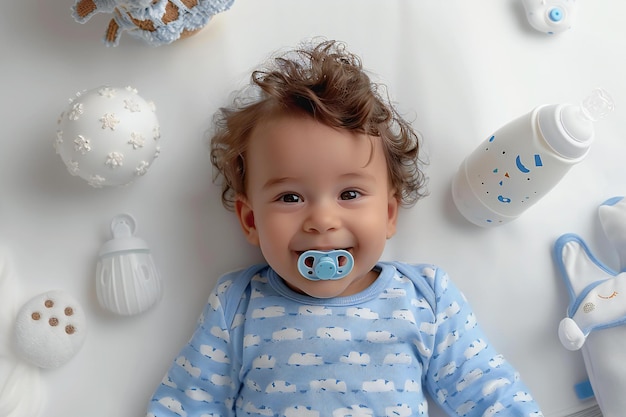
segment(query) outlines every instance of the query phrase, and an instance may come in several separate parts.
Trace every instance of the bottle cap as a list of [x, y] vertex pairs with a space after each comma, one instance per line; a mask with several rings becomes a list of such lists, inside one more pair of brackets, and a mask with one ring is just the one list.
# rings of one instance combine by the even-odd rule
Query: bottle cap
[[147, 244], [143, 239], [135, 237], [134, 234], [136, 227], [136, 222], [132, 215], [128, 214], [119, 214], [114, 217], [111, 224], [112, 239], [104, 243], [99, 252], [99, 257], [100, 257], [120, 252], [150, 252]]

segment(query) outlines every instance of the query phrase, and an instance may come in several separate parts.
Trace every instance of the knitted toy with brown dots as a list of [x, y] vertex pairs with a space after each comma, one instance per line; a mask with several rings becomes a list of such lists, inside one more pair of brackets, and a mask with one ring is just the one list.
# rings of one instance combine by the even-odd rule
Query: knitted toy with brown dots
[[110, 22], [103, 39], [106, 46], [114, 46], [118, 45], [121, 33], [125, 31], [134, 36], [144, 40], [154, 46], [168, 44], [179, 39], [185, 38], [196, 33], [204, 27], [214, 15], [230, 8], [234, 0], [77, 0], [72, 9], [72, 15], [77, 22], [84, 23], [97, 13], [112, 13], [113, 17]]
[[84, 312], [76, 300], [65, 292], [56, 290], [50, 291], [33, 298], [22, 307], [18, 313], [15, 325], [15, 337], [17, 350], [22, 357], [38, 367], [45, 368], [57, 368], [71, 359], [83, 345], [86, 334], [86, 322]]

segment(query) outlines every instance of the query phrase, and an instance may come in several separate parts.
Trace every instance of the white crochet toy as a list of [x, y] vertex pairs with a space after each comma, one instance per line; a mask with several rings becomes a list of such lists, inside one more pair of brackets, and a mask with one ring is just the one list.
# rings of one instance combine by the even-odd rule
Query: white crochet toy
[[56, 368], [66, 363], [81, 349], [86, 337], [86, 319], [83, 309], [73, 297], [64, 291], [54, 290], [36, 296], [24, 304], [18, 312], [15, 322], [15, 345], [20, 356], [38, 367], [47, 369]]
[[77, 22], [84, 23], [97, 13], [112, 13], [113, 17], [110, 22], [104, 37], [104, 43], [108, 46], [117, 46], [122, 32], [126, 30], [130, 34], [144, 40], [153, 46], [168, 44], [179, 39], [184, 38], [196, 33], [204, 27], [214, 15], [230, 8], [234, 0], [76, 0], [72, 10], [72, 15]]
[[620, 266], [618, 271], [614, 271], [595, 257], [581, 237], [574, 234], [565, 234], [558, 239], [555, 244], [556, 263], [568, 288], [570, 301], [566, 318], [561, 321], [559, 328], [559, 337], [563, 345], [570, 350], [581, 349], [592, 390], [604, 417], [623, 417], [626, 406], [626, 364], [624, 357], [626, 345], [626, 278], [626, 200], [622, 197], [615, 197], [604, 202], [599, 209], [600, 222], [606, 236], [619, 255]]
[[20, 294], [18, 282], [8, 251], [0, 246], [0, 417], [35, 417], [39, 415], [45, 398], [45, 391], [39, 369], [59, 367], [71, 359], [80, 349], [85, 339], [86, 330], [85, 315], [82, 309], [75, 299], [63, 291], [50, 291], [32, 298], [18, 309], [17, 305]]
[[18, 309], [18, 300], [19, 296], [18, 281], [7, 251], [5, 248], [0, 247], [0, 416], [7, 417], [35, 417], [39, 415], [45, 394], [43, 385], [38, 367], [20, 358], [14, 347], [14, 324]]

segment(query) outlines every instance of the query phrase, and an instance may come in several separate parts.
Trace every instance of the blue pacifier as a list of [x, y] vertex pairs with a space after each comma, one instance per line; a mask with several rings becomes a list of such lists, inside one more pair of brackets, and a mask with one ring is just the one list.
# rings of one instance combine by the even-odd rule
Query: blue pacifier
[[314, 250], [309, 250], [301, 254], [298, 260], [298, 270], [304, 277], [310, 280], [335, 280], [343, 278], [351, 272], [354, 264], [354, 260], [351, 254], [345, 250], [320, 251]]

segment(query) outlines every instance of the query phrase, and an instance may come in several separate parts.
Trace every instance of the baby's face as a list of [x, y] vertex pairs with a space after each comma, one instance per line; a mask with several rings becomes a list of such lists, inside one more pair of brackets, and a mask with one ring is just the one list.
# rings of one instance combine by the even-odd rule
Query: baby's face
[[[363, 290], [375, 280], [378, 275], [372, 269], [381, 256], [386, 240], [395, 233], [398, 203], [388, 178], [387, 166], [380, 138], [331, 128], [307, 117], [279, 116], [260, 123], [251, 134], [246, 155], [247, 197], [240, 196], [236, 204], [236, 211], [248, 241], [259, 246], [267, 262], [294, 290], [319, 298], [351, 295]], [[311, 281], [300, 275], [297, 265], [299, 256], [306, 250], [329, 250], [342, 249], [349, 251], [355, 260], [352, 272], [338, 280]]]

